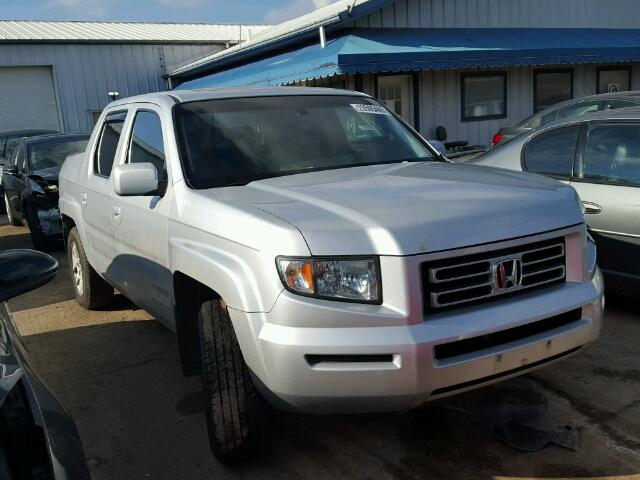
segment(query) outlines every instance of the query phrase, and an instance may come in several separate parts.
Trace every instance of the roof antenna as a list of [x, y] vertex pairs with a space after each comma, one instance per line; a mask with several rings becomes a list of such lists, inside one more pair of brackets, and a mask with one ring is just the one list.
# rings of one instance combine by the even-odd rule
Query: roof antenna
[[352, 16], [354, 7], [358, 0], [354, 0], [352, 4], [350, 5], [349, 6], [347, 10], [349, 16]]

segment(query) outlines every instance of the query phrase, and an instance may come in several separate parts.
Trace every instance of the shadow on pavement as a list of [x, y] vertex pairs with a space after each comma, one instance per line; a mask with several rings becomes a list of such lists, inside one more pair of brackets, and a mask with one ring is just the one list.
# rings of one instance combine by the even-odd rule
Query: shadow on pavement
[[[549, 477], [578, 478], [639, 474], [640, 458], [614, 449], [584, 412], [575, 411], [569, 400], [545, 388], [535, 378], [523, 377], [444, 401], [422, 410], [397, 414], [350, 416], [313, 416], [270, 412], [259, 455], [237, 467], [227, 468], [218, 464], [209, 452], [198, 377], [186, 379], [181, 374], [175, 337], [156, 321], [134, 320], [61, 330], [28, 336], [25, 340], [35, 363], [43, 376], [59, 395], [77, 422], [95, 479], [149, 477], [159, 479], [242, 478], [263, 479], [334, 478], [417, 479], [475, 479]], [[556, 425], [570, 424], [581, 431], [581, 444], [577, 451], [550, 446], [537, 453], [521, 453], [499, 441], [489, 427], [493, 421], [534, 414]], [[561, 370], [566, 363], [549, 369]], [[615, 380], [608, 384], [615, 390]]]

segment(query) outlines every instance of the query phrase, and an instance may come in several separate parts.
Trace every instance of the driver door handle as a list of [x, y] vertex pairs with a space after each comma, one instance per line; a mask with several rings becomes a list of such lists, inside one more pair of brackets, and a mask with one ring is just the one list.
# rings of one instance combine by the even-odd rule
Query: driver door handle
[[595, 203], [586, 201], [583, 201], [582, 203], [584, 207], [584, 214], [587, 215], [594, 214], [598, 214], [602, 212], [602, 207], [599, 205]]

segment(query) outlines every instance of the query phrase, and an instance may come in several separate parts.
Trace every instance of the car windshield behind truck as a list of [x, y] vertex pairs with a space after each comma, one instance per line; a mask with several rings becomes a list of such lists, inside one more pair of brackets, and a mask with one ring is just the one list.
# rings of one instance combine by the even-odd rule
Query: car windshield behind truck
[[75, 140], [59, 140], [32, 144], [30, 147], [30, 165], [33, 170], [37, 170], [62, 166], [67, 156], [84, 151], [89, 139], [77, 139]]
[[406, 161], [426, 161], [434, 158], [428, 147], [401, 122], [375, 101], [364, 97], [339, 95], [295, 96], [256, 97], [200, 101], [180, 104], [175, 107], [175, 123], [181, 158], [189, 185], [197, 189], [248, 183], [253, 180], [310, 171]]

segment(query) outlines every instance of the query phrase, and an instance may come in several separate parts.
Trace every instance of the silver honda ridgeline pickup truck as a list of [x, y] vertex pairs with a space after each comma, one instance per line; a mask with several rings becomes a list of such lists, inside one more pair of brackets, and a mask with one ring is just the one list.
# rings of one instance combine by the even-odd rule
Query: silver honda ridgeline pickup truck
[[553, 180], [518, 173], [448, 163], [413, 130], [373, 98], [353, 92], [302, 88], [264, 88], [166, 92], [118, 100], [105, 109], [84, 153], [67, 158], [60, 176], [60, 206], [77, 301], [88, 309], [106, 307], [116, 288], [176, 333], [185, 374], [201, 373], [207, 402], [206, 414], [212, 450], [221, 460], [236, 457], [254, 439], [267, 402], [285, 409], [316, 413], [377, 412], [409, 409], [433, 400], [522, 374], [575, 354], [599, 337], [603, 312], [603, 288], [594, 246], [586, 231], [579, 201], [573, 189]]

